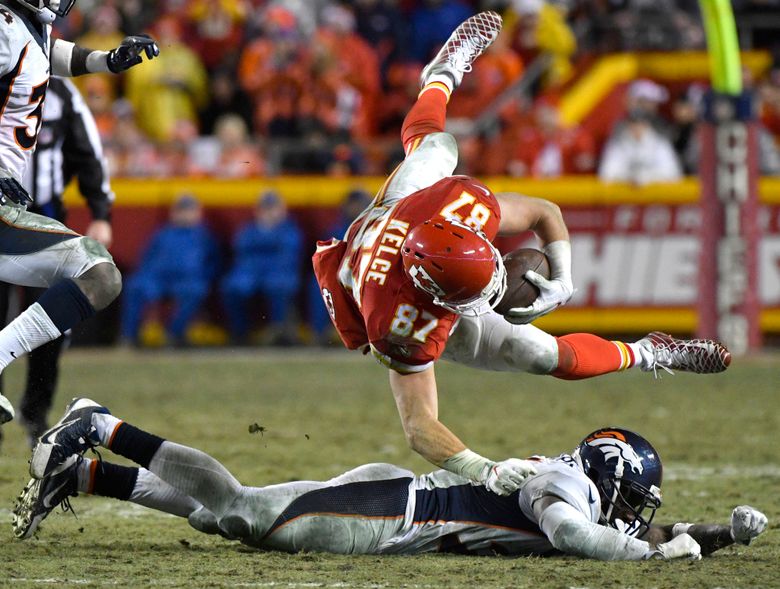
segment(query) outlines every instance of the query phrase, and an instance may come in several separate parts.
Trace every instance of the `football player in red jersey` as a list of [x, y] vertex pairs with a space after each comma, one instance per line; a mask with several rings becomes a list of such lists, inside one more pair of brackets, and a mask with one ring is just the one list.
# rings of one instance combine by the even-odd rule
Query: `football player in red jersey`
[[[470, 450], [439, 420], [434, 362], [440, 357], [484, 369], [550, 374], [563, 379], [581, 379], [636, 366], [643, 370], [672, 369], [701, 373], [723, 371], [731, 361], [728, 351], [716, 342], [705, 340], [680, 341], [657, 331], [634, 343], [610, 341], [591, 334], [572, 334], [556, 338], [530, 325], [531, 321], [566, 303], [574, 292], [568, 231], [558, 206], [548, 201], [512, 193], [495, 193], [475, 178], [452, 175], [458, 159], [455, 139], [444, 131], [447, 100], [473, 62], [500, 33], [501, 16], [485, 11], [462, 22], [421, 75], [422, 92], [403, 123], [402, 138], [407, 158], [390, 176], [370, 206], [351, 224], [344, 239], [320, 243], [312, 261], [326, 306], [346, 348], [368, 350], [390, 369], [390, 382], [408, 442], [413, 449], [434, 464], [476, 482], [501, 495], [512, 493], [535, 469], [531, 462], [512, 458], [497, 463]], [[505, 290], [506, 274], [499, 253], [491, 243], [498, 233], [511, 234], [531, 230], [541, 239], [552, 269], [549, 281], [531, 271], [525, 276], [540, 288], [540, 295], [531, 307], [511, 309], [504, 317], [492, 311]]]

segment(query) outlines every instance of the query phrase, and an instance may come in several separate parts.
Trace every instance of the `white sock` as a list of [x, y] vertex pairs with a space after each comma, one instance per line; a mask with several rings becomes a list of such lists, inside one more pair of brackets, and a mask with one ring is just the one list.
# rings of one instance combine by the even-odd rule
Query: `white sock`
[[624, 344], [632, 350], [634, 357], [634, 362], [631, 367], [637, 366], [641, 369], [647, 369], [651, 368], [654, 361], [653, 352], [640, 344], [641, 340], [639, 342], [624, 342]]
[[62, 334], [39, 304], [35, 302], [0, 331], [0, 372], [16, 359], [40, 346], [57, 338]]
[[91, 420], [91, 424], [95, 427], [100, 441], [100, 445], [107, 448], [116, 429], [123, 421], [112, 415], [100, 413], [93, 413]]
[[90, 493], [92, 484], [92, 479], [91, 466], [94, 460], [85, 457], [77, 468], [77, 491], [80, 493]]

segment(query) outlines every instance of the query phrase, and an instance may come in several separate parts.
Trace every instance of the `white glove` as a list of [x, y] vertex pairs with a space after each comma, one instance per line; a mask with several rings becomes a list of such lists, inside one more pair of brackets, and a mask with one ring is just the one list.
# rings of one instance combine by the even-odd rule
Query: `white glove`
[[655, 552], [651, 555], [655, 558], [662, 558], [666, 560], [677, 558], [687, 558], [691, 560], [701, 560], [701, 547], [692, 536], [686, 533], [682, 533], [668, 542], [657, 545]]
[[767, 518], [764, 514], [749, 506], [738, 506], [733, 510], [731, 520], [731, 536], [736, 543], [744, 545], [749, 545], [753, 538], [759, 535], [766, 529], [768, 522]]
[[560, 240], [549, 244], [543, 249], [550, 263], [550, 280], [533, 271], [525, 272], [525, 278], [540, 290], [540, 293], [531, 306], [511, 308], [504, 317], [512, 324], [526, 324], [552, 311], [570, 300], [575, 290], [572, 282], [571, 263], [571, 246], [569, 241]]
[[524, 480], [529, 476], [536, 474], [537, 472], [533, 462], [514, 458], [495, 463], [490, 467], [484, 482], [485, 487], [496, 494], [502, 496], [509, 495], [519, 489]]

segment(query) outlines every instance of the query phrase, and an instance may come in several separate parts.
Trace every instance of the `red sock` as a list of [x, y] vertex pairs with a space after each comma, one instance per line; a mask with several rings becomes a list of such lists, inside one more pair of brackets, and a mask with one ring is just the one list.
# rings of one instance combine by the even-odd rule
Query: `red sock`
[[421, 93], [404, 120], [402, 128], [402, 139], [406, 155], [412, 152], [424, 135], [443, 131], [445, 126], [446, 108], [448, 97], [443, 85], [435, 83], [426, 87]]
[[551, 374], [558, 378], [570, 380], [578, 380], [618, 371], [631, 367], [634, 363], [634, 356], [632, 350], [622, 342], [606, 340], [595, 335], [584, 333], [575, 333], [556, 338], [558, 345], [558, 366]]

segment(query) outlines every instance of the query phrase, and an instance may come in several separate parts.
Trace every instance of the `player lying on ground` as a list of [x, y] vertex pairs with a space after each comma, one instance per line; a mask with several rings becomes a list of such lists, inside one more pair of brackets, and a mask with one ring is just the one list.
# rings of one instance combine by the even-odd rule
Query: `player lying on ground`
[[[569, 235], [559, 208], [549, 201], [512, 193], [494, 194], [477, 179], [453, 175], [457, 161], [457, 145], [452, 135], [443, 132], [448, 98], [476, 59], [500, 33], [501, 16], [489, 11], [470, 17], [458, 27], [437, 56], [422, 72], [422, 92], [403, 123], [402, 138], [407, 155], [369, 206], [353, 223], [343, 239], [320, 243], [312, 262], [326, 306], [346, 348], [369, 350], [390, 369], [390, 383], [409, 445], [429, 461], [503, 495], [515, 491], [525, 476], [534, 471], [532, 463], [512, 459], [498, 463], [472, 452], [438, 418], [438, 400], [434, 364], [440, 357], [481, 369], [549, 374], [564, 379], [581, 379], [635, 367], [648, 371], [661, 368], [702, 373], [723, 371], [731, 360], [726, 348], [710, 340], [683, 341], [655, 332], [637, 342], [614, 342], [589, 334], [573, 334], [555, 338], [528, 323], [568, 301], [573, 291]], [[500, 255], [491, 243], [498, 233], [515, 234], [531, 230], [540, 238], [551, 264], [551, 280], [529, 272], [528, 276], [542, 292], [531, 307], [510, 309], [506, 318], [492, 311], [505, 289], [506, 275]]]
[[[52, 24], [56, 17], [66, 17], [76, 0], [4, 0], [0, 6], [0, 103], [0, 203], [0, 280], [14, 284], [48, 289], [40, 298], [0, 331], [0, 372], [17, 358], [54, 339], [111, 303], [121, 291], [121, 276], [106, 248], [93, 239], [79, 235], [58, 221], [28, 212], [25, 207], [33, 202], [21, 183], [29, 166], [37, 141], [45, 98], [50, 74], [69, 77], [98, 72], [120, 73], [142, 62], [142, 53], [151, 59], [160, 53], [153, 39], [145, 35], [127, 37], [112, 51], [94, 51], [60, 39], [51, 40]], [[0, 425], [14, 417], [14, 410], [7, 398], [0, 394]]]
[[[28, 538], [57, 505], [80, 492], [118, 498], [186, 518], [193, 527], [207, 533], [217, 533], [255, 547], [294, 552], [302, 550], [360, 554], [415, 554], [427, 552], [528, 555], [560, 552], [604, 560], [690, 557], [695, 559], [736, 542], [746, 545], [766, 528], [767, 518], [752, 507], [740, 506], [733, 511], [730, 525], [650, 525], [656, 510], [661, 504], [662, 465], [656, 451], [643, 437], [621, 428], [605, 428], [589, 434], [572, 453], [552, 458], [532, 457], [537, 472], [526, 479], [519, 490], [502, 497], [467, 479], [442, 470], [421, 476], [389, 464], [367, 464], [325, 482], [303, 481], [260, 487], [242, 486], [218, 461], [198, 450], [164, 440], [111, 416], [107, 409], [88, 399], [74, 399], [49, 437], [54, 446], [44, 453], [34, 452], [32, 466], [50, 474], [30, 481], [20, 496], [14, 510], [13, 530], [17, 537]], [[139, 469], [83, 458], [83, 453], [92, 446], [102, 446], [139, 464]]]

